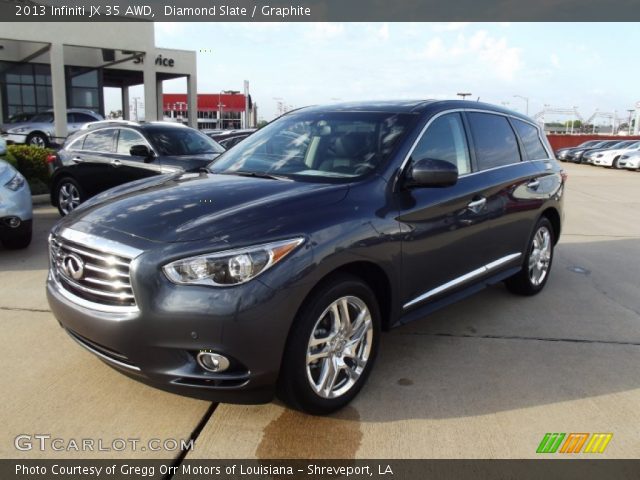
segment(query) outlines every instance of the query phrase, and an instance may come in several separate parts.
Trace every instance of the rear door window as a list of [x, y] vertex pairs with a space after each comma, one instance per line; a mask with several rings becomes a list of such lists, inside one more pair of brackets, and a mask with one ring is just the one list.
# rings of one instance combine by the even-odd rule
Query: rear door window
[[114, 149], [115, 129], [104, 129], [106, 130], [101, 130], [88, 134], [85, 138], [83, 148], [84, 151], [89, 151], [105, 153], [111, 153]]
[[540, 139], [538, 129], [534, 126], [525, 122], [513, 118], [513, 123], [522, 142], [525, 151], [529, 160], [547, 159], [549, 156]]
[[520, 153], [516, 136], [507, 118], [501, 115], [485, 113], [469, 112], [467, 114], [473, 139], [478, 167], [478, 170], [485, 170], [502, 166], [513, 164], [521, 161]]
[[130, 150], [132, 146], [137, 145], [148, 145], [144, 138], [138, 133], [132, 130], [128, 129], [121, 129], [119, 133], [118, 141], [117, 146], [117, 153], [123, 155], [130, 155]]

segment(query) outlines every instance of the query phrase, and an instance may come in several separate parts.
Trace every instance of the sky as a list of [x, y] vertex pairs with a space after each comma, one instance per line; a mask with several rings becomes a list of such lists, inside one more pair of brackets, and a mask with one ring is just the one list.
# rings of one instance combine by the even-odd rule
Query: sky
[[[577, 108], [585, 121], [595, 112], [616, 112], [621, 119], [629, 117], [627, 111], [640, 101], [640, 64], [635, 53], [640, 39], [638, 24], [626, 23], [345, 23], [155, 23], [155, 31], [157, 47], [206, 51], [198, 54], [198, 93], [214, 93], [224, 90], [242, 90], [244, 80], [249, 80], [252, 97], [258, 105], [259, 118], [270, 120], [277, 114], [277, 97], [293, 108], [307, 105], [371, 99], [433, 98], [438, 99], [455, 98], [458, 92], [473, 93], [470, 98], [497, 104], [525, 113], [527, 101], [515, 95], [529, 98], [529, 113], [532, 117], [547, 105], [557, 108]], [[186, 84], [182, 79], [164, 83], [165, 92], [185, 92]], [[545, 121], [568, 120], [566, 115], [548, 115]], [[602, 118], [595, 123], [610, 123]]]

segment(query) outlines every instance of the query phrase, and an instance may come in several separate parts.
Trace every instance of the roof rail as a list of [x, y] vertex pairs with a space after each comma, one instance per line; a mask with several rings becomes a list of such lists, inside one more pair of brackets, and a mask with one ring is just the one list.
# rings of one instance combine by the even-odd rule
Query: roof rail
[[113, 119], [109, 120], [104, 120], [86, 123], [80, 129], [85, 130], [104, 126], [115, 125], [121, 125], [140, 126], [140, 123], [134, 121]]

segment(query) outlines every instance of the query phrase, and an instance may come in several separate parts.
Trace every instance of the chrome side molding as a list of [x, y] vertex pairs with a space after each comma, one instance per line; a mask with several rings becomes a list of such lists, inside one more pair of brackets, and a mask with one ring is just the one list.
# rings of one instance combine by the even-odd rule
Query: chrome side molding
[[465, 274], [437, 287], [424, 293], [404, 304], [403, 309], [406, 309], [423, 302], [439, 294], [463, 284], [492, 271], [522, 256], [522, 253], [514, 253], [501, 258], [500, 258], [481, 267]]

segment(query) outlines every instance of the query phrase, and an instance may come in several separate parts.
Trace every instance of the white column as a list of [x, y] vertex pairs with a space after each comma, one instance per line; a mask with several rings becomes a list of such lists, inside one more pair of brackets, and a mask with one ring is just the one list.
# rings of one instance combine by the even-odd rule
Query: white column
[[197, 79], [195, 74], [187, 75], [187, 88], [188, 122], [189, 126], [193, 128], [198, 128], [197, 121]]
[[144, 93], [145, 121], [153, 121], [158, 120], [156, 87], [157, 88], [156, 74], [153, 59], [147, 54], [144, 60], [143, 79], [144, 77]]
[[66, 82], [64, 68], [64, 45], [59, 43], [53, 43], [49, 51], [50, 55], [50, 62], [53, 102], [54, 120], [54, 130], [56, 138], [52, 140], [59, 144], [63, 143], [67, 135], [67, 117], [66, 112], [67, 108], [66, 89]]
[[159, 120], [164, 120], [163, 109], [163, 81], [157, 79], [156, 84], [156, 99], [157, 119]]
[[128, 86], [124, 86], [121, 91], [122, 95], [122, 104], [123, 120], [130, 120], [130, 92]]

